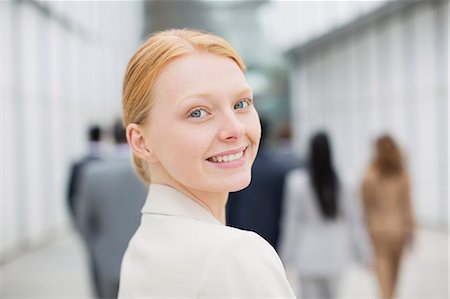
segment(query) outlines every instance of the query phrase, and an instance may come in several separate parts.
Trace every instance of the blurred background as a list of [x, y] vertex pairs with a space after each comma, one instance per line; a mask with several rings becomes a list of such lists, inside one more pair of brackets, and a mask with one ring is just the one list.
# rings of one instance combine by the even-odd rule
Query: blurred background
[[[108, 128], [121, 113], [121, 81], [128, 60], [143, 40], [152, 32], [173, 27], [189, 27], [215, 32], [230, 42], [243, 57], [248, 69], [247, 77], [254, 90], [257, 109], [271, 124], [269, 139], [275, 145], [277, 131], [288, 123], [291, 127], [294, 150], [301, 157], [305, 155], [310, 134], [318, 129], [328, 130], [333, 144], [337, 169], [357, 182], [371, 158], [373, 139], [382, 133], [389, 133], [397, 140], [405, 154], [410, 174], [414, 209], [420, 231], [419, 243], [404, 269], [402, 298], [448, 298], [448, 164], [448, 1], [274, 1], [264, 0], [242, 1], [25, 1], [0, 1], [1, 51], [1, 198], [0, 297], [91, 297], [84, 249], [73, 229], [67, 209], [66, 192], [70, 165], [87, 152], [86, 132], [93, 123]], [[341, 296], [375, 297], [370, 274], [350, 271]]]

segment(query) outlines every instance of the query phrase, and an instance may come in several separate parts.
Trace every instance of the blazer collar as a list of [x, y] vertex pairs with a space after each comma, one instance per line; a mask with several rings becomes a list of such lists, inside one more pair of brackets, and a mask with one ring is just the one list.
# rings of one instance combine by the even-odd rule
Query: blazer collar
[[150, 184], [147, 199], [141, 211], [142, 214], [156, 214], [172, 216], [178, 216], [190, 218], [209, 223], [223, 225], [220, 221], [215, 218], [212, 214], [200, 205], [190, 198], [177, 190], [169, 186], [158, 184]]

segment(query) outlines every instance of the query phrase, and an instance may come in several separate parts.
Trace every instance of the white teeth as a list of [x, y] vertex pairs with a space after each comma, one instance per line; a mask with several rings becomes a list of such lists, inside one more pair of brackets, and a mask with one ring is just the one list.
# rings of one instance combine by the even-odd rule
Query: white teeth
[[239, 153], [223, 156], [215, 156], [209, 159], [212, 160], [214, 162], [230, 162], [239, 159], [243, 156], [243, 152], [239, 152]]

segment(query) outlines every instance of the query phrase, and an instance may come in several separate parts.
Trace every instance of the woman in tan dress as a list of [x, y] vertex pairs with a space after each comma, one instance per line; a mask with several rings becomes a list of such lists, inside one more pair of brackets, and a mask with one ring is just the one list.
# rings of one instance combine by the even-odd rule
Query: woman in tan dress
[[393, 139], [389, 136], [385, 135], [378, 138], [375, 143], [374, 158], [365, 173], [362, 185], [363, 206], [370, 236], [374, 247], [375, 259], [375, 268], [382, 298], [387, 299], [392, 298], [395, 290], [402, 253], [406, 245], [411, 245], [413, 240], [414, 222], [410, 194], [409, 178], [404, 166], [400, 150]]

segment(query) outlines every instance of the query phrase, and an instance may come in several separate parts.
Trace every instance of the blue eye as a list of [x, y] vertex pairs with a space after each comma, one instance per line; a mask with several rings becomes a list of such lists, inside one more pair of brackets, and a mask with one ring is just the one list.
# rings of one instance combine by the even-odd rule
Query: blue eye
[[243, 109], [249, 106], [249, 101], [248, 99], [245, 99], [241, 100], [234, 105], [234, 109]]
[[206, 115], [206, 111], [203, 109], [197, 109], [193, 111], [192, 111], [189, 116], [193, 118], [198, 118], [202, 117]]

